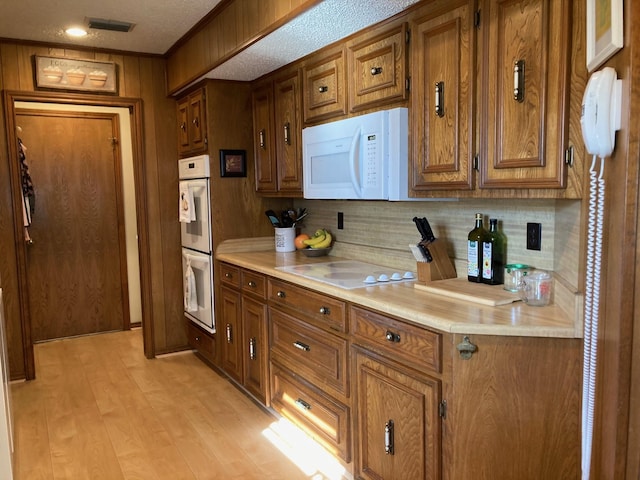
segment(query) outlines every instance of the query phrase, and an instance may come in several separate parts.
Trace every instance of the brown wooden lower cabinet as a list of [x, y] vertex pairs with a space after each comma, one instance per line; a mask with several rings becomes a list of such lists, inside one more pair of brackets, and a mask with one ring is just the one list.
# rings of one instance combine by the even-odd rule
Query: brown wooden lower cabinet
[[353, 375], [354, 395], [354, 422], [355, 454], [354, 477], [360, 479], [435, 480], [440, 478], [440, 419], [439, 415], [440, 391], [440, 381], [386, 360], [374, 353], [354, 347]]

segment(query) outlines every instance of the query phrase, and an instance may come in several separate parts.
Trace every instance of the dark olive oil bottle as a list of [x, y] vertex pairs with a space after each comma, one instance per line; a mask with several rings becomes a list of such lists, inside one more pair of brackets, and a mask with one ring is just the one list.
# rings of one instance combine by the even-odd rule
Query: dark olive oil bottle
[[468, 233], [468, 250], [467, 254], [468, 260], [468, 280], [471, 282], [480, 283], [482, 280], [482, 243], [487, 233], [483, 226], [483, 217], [481, 213], [477, 213], [475, 216], [475, 228]]
[[506, 240], [502, 233], [498, 231], [497, 219], [490, 219], [490, 228], [482, 244], [482, 258], [481, 279], [482, 283], [493, 285], [504, 284], [504, 273]]

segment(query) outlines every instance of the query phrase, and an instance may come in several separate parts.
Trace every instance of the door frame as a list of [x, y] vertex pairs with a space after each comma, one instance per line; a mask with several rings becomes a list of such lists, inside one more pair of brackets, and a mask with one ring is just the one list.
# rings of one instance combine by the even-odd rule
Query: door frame
[[25, 370], [26, 380], [35, 379], [35, 366], [29, 305], [29, 294], [27, 284], [27, 257], [22, 224], [22, 196], [20, 176], [17, 160], [18, 156], [17, 145], [14, 141], [16, 129], [15, 101], [128, 108], [131, 119], [132, 153], [133, 159], [140, 275], [143, 339], [144, 354], [148, 358], [155, 358], [153, 335], [150, 255], [145, 174], [146, 170], [143, 144], [142, 115], [142, 100], [138, 98], [114, 97], [65, 93], [4, 91], [5, 124], [10, 158], [14, 160], [9, 162], [14, 228], [14, 240], [16, 247], [18, 287], [18, 301], [20, 310]]

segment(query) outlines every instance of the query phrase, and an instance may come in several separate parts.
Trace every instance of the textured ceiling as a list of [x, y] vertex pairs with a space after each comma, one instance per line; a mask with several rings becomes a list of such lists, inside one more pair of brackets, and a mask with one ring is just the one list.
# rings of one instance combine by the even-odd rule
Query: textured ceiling
[[[7, 38], [105, 49], [157, 54], [163, 54], [222, 0], [0, 0], [0, 38]], [[207, 78], [243, 80], [252, 80], [355, 32], [396, 14], [420, 0], [325, 0], [207, 74]], [[87, 26], [87, 18], [96, 18], [126, 22], [136, 24], [131, 32], [125, 33], [91, 29], [86, 37], [71, 40], [63, 31], [70, 26], [78, 25]]]

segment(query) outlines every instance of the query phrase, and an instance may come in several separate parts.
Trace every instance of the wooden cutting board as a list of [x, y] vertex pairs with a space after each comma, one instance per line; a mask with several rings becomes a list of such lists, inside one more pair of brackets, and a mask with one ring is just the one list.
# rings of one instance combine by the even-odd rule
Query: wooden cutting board
[[454, 278], [450, 279], [429, 282], [425, 284], [419, 283], [414, 283], [414, 288], [445, 296], [452, 298], [459, 299], [490, 306], [504, 305], [520, 300], [519, 294], [504, 290], [503, 285], [494, 285], [494, 286], [469, 282], [466, 278]]

